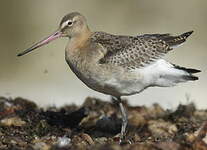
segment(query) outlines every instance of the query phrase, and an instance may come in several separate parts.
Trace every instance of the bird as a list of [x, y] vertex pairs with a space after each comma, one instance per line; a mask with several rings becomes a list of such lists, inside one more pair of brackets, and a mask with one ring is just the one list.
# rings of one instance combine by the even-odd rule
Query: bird
[[191, 31], [175, 36], [168, 33], [166, 34], [146, 34], [133, 36], [123, 35], [116, 35], [100, 31], [92, 32], [89, 27], [86, 18], [78, 12], [71, 12], [63, 17], [56, 31], [49, 36], [17, 55], [18, 56], [22, 56], [61, 37], [65, 37], [69, 39], [65, 50], [65, 59], [70, 68], [83, 83], [90, 88], [101, 93], [112, 96], [113, 100], [118, 102], [122, 118], [122, 124], [120, 134], [120, 143], [126, 138], [127, 114], [122, 102], [122, 96], [128, 96], [140, 93], [141, 92], [149, 87], [169, 87], [177, 85], [178, 83], [198, 80], [198, 77], [193, 74], [201, 72], [201, 70], [183, 67], [174, 64], [164, 59], [165, 54], [184, 43], [186, 40], [194, 31]]

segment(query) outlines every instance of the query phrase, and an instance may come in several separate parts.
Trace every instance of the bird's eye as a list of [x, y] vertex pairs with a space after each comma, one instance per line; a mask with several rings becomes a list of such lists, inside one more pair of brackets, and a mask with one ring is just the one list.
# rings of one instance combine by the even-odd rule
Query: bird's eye
[[74, 23], [72, 21], [68, 21], [67, 25], [70, 26]]

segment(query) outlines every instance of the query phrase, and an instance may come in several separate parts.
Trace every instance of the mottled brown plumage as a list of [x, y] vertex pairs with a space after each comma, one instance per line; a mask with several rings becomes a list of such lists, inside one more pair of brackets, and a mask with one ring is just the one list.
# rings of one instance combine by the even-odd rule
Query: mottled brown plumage
[[92, 41], [96, 43], [101, 44], [106, 51], [107, 51], [105, 55], [101, 60], [100, 58], [100, 63], [102, 64], [106, 63], [118, 66], [121, 66], [125, 68], [130, 69], [140, 68], [145, 66], [155, 61], [171, 50], [172, 50], [174, 46], [178, 45], [184, 42], [185, 40], [193, 31], [191, 31], [183, 34], [179, 36], [172, 36], [169, 34], [148, 34], [137, 36], [128, 36], [114, 35], [103, 32], [95, 32], [92, 37]]
[[91, 32], [87, 24], [86, 19], [84, 16], [77, 12], [73, 12], [63, 17], [57, 31], [48, 37], [29, 48], [18, 55], [21, 56], [60, 37], [68, 37], [69, 41], [66, 47], [65, 56], [66, 61], [71, 69], [81, 81], [85, 83], [90, 88], [96, 91], [113, 96], [117, 100], [118, 100], [122, 116], [122, 126], [120, 138], [120, 142], [125, 138], [125, 131], [127, 124], [127, 115], [121, 101], [121, 96], [133, 95], [140, 92], [149, 87], [155, 86], [164, 87], [175, 86], [177, 83], [196, 80], [199, 78], [192, 74], [199, 72], [199, 70], [181, 67], [172, 64], [161, 58], [175, 47], [183, 43], [189, 35], [193, 32], [191, 31], [178, 36], [172, 36], [169, 34], [148, 34], [136, 36], [130, 36], [114, 35], [103, 32]]

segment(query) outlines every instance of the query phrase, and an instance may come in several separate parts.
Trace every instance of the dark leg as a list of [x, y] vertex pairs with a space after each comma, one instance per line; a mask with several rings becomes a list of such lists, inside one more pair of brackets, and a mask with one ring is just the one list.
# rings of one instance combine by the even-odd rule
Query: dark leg
[[127, 114], [125, 109], [123, 105], [120, 97], [116, 98], [116, 99], [118, 102], [120, 109], [122, 117], [122, 124], [120, 138], [120, 143], [125, 139], [126, 133], [126, 129], [128, 121], [127, 118]]

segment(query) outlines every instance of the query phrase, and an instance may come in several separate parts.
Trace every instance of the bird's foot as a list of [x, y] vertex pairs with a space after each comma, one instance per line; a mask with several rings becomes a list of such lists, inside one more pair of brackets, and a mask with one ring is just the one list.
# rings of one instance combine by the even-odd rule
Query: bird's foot
[[127, 136], [121, 137], [121, 135], [120, 135], [118, 136], [117, 136], [113, 138], [114, 142], [116, 142], [120, 144], [120, 145], [131, 144], [132, 144], [132, 140], [131, 142], [130, 140], [125, 137]]
[[131, 144], [133, 143], [128, 139], [127, 140], [125, 135], [124, 137], [120, 137], [119, 142], [120, 145]]

